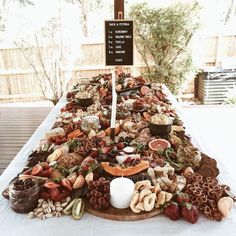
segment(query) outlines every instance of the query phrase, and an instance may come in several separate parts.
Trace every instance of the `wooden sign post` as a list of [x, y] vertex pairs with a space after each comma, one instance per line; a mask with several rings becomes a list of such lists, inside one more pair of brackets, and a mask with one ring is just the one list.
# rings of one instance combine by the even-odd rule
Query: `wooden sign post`
[[[109, 21], [105, 21], [105, 58], [107, 66], [114, 66], [133, 65], [133, 21], [129, 20], [123, 20], [124, 16], [124, 0], [114, 0], [114, 15], [117, 20]], [[110, 137], [114, 142], [115, 136], [116, 116], [117, 96], [115, 88], [116, 86], [115, 84], [118, 68], [114, 68], [114, 70], [112, 73], [112, 100], [111, 123], [111, 133]]]

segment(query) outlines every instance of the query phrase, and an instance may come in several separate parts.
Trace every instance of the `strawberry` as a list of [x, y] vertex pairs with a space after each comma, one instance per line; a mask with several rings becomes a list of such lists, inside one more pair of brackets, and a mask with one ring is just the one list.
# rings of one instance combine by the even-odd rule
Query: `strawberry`
[[49, 193], [46, 191], [40, 191], [40, 198], [42, 198], [46, 200], [51, 198]]
[[45, 170], [49, 168], [49, 164], [47, 162], [43, 162], [39, 164], [42, 166], [43, 170]]
[[52, 189], [48, 189], [49, 195], [50, 195], [50, 199], [54, 200], [56, 198], [59, 196], [60, 192], [59, 188], [50, 188]]
[[102, 141], [98, 141], [100, 142], [98, 143], [100, 147], [102, 147], [106, 145], [106, 141], [104, 140], [100, 140]]
[[93, 158], [97, 158], [99, 155], [99, 150], [95, 148], [93, 148], [92, 151], [93, 152], [89, 155]]
[[47, 189], [51, 189], [55, 188], [60, 187], [60, 185], [50, 180], [48, 180], [44, 185], [44, 187], [49, 188]]
[[188, 194], [180, 192], [179, 194], [178, 192], [176, 199], [177, 203], [181, 205], [185, 203], [189, 203], [190, 202], [190, 198], [189, 198]]
[[66, 178], [65, 178], [61, 180], [61, 185], [68, 189], [68, 190], [72, 191], [72, 185], [70, 181]]
[[34, 176], [39, 175], [40, 175], [43, 170], [43, 168], [40, 164], [36, 164], [38, 165], [34, 166], [31, 172], [31, 175], [36, 175]]
[[31, 175], [31, 169], [29, 169], [25, 171], [21, 174], [26, 175]]
[[71, 182], [69, 183], [74, 184], [75, 180], [76, 182], [77, 176], [76, 172], [74, 172], [68, 176], [67, 179]]
[[53, 171], [52, 167], [49, 168], [45, 170], [40, 174], [42, 177], [46, 177], [50, 178]]
[[122, 142], [121, 142], [116, 145], [116, 146], [118, 150], [123, 150], [121, 149], [125, 148], [125, 144]]
[[181, 213], [184, 219], [189, 222], [193, 224], [197, 222], [199, 217], [199, 212], [197, 208], [193, 205], [189, 203], [184, 204], [181, 208]]
[[107, 154], [114, 148], [110, 146], [105, 146], [101, 149], [102, 153]]
[[177, 203], [175, 202], [171, 202], [165, 207], [164, 212], [164, 214], [172, 220], [175, 220], [173, 221], [180, 219], [181, 216], [179, 207]]
[[52, 200], [55, 201], [61, 201], [67, 197], [68, 195], [69, 197], [70, 191], [64, 188], [62, 188], [58, 191], [60, 192], [56, 194], [51, 197]]
[[130, 157], [128, 157], [128, 159], [127, 157], [123, 163], [126, 164], [131, 163], [132, 162], [132, 158]]

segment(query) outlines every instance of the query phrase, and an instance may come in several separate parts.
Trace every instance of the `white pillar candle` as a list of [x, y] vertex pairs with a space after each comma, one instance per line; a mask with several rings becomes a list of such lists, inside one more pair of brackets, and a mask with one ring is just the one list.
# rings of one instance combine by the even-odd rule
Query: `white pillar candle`
[[130, 204], [133, 192], [134, 192], [134, 185], [133, 181], [127, 178], [123, 177], [119, 177], [112, 180], [110, 184], [110, 189], [111, 199], [110, 201], [112, 206], [116, 208], [123, 209], [128, 208]]
[[117, 100], [117, 96], [115, 88], [116, 84], [115, 86], [115, 80], [116, 76], [114, 71], [112, 71], [112, 103], [111, 118], [111, 126], [109, 127], [114, 128], [115, 128], [116, 116], [116, 112]]

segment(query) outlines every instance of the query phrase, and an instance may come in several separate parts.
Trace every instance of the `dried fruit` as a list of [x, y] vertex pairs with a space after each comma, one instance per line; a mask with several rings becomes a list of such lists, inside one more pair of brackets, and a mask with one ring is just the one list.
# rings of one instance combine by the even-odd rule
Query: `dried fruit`
[[181, 214], [185, 220], [193, 224], [197, 222], [199, 217], [199, 212], [197, 208], [193, 205], [189, 203], [184, 204], [181, 208]]
[[163, 139], [156, 139], [149, 142], [149, 148], [155, 151], [158, 151], [163, 150], [172, 146], [170, 144], [167, 140]]
[[164, 212], [164, 214], [172, 220], [175, 220], [173, 221], [180, 219], [181, 216], [180, 209], [177, 203], [175, 202], [171, 202], [165, 207]]
[[230, 214], [230, 210], [231, 210], [233, 206], [233, 202], [234, 203], [232, 198], [230, 197], [224, 197], [222, 198], [218, 201], [218, 202], [217, 206], [219, 210], [222, 214], [222, 215], [226, 217], [227, 216]]

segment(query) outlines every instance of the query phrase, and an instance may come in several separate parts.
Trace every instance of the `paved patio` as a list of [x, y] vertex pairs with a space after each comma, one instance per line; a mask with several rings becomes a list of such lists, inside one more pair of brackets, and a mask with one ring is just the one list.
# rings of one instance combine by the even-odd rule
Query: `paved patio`
[[23, 146], [46, 117], [50, 111], [51, 111], [52, 107], [5, 107], [1, 106], [0, 109], [0, 175]]

